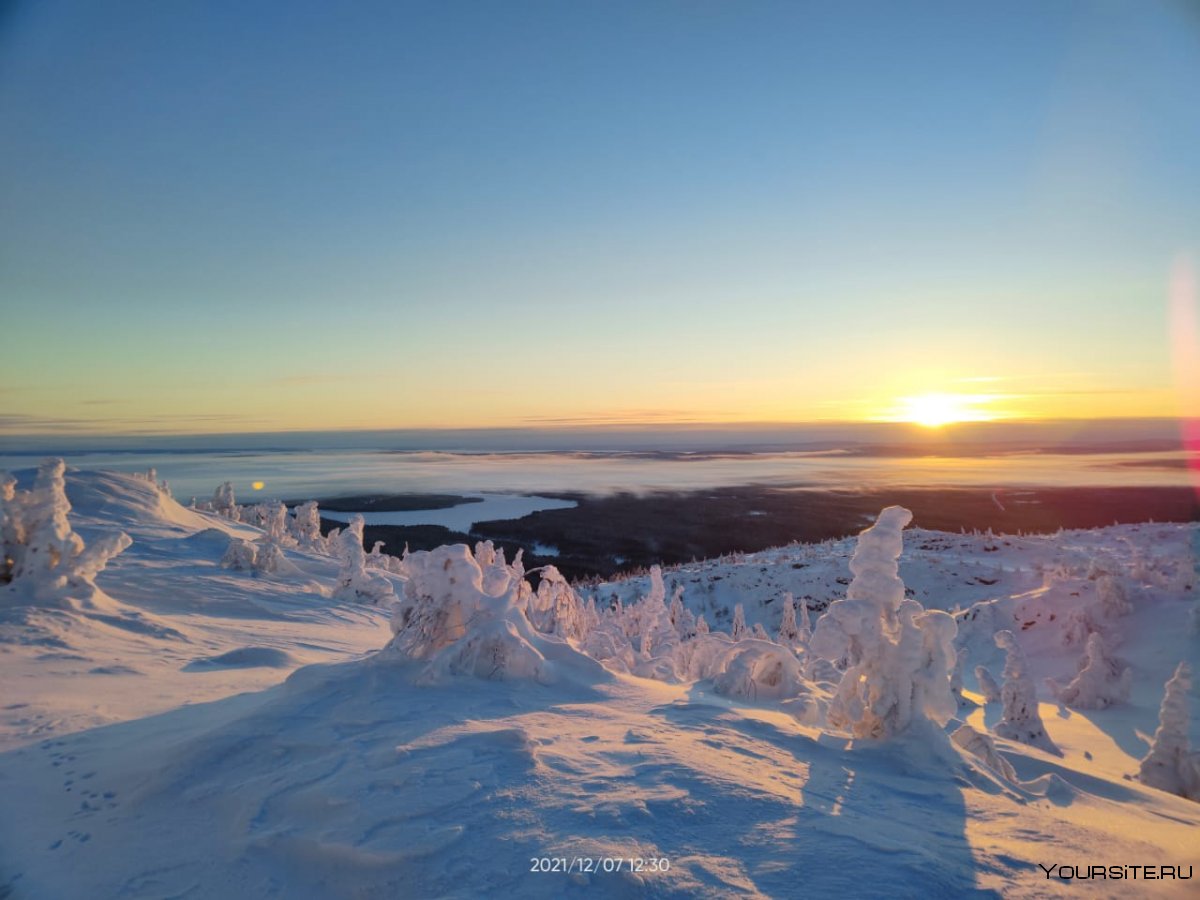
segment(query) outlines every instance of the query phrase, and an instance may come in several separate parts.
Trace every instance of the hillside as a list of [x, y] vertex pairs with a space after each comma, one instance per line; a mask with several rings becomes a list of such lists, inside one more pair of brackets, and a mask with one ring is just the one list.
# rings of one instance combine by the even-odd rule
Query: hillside
[[[1070, 895], [1081, 888], [1040, 866], [1120, 867], [1122, 875], [1089, 884], [1090, 896], [1186, 896], [1193, 884], [1127, 867], [1194, 867], [1200, 804], [1138, 781], [1168, 680], [1180, 662], [1200, 665], [1196, 628], [1198, 525], [1128, 525], [1031, 537], [904, 530], [902, 512], [887, 511], [866, 538], [776, 548], [575, 588], [545, 570], [534, 593], [521, 566], [485, 544], [392, 558], [364, 553], [353, 530], [326, 540], [289, 512], [184, 509], [149, 478], [67, 470], [61, 520], [86, 546], [129, 543], [97, 569], [0, 584], [0, 895], [15, 898], [169, 897], [788, 896], [924, 897]], [[1046, 739], [1012, 731], [1009, 702], [985, 702], [976, 666], [1003, 682], [1007, 659], [1023, 656]], [[1114, 670], [1098, 682], [1115, 699], [1099, 710], [1057, 701], [1095, 646]], [[33, 472], [20, 473], [7, 504], [40, 503]], [[788, 593], [798, 601], [799, 636], [778, 639]], [[883, 693], [852, 695], [847, 668]], [[1018, 649], [1005, 653], [995, 636], [1008, 630]], [[863, 610], [882, 609], [882, 629]], [[873, 640], [878, 655], [854, 649]], [[1189, 741], [1200, 746], [1194, 714]]]

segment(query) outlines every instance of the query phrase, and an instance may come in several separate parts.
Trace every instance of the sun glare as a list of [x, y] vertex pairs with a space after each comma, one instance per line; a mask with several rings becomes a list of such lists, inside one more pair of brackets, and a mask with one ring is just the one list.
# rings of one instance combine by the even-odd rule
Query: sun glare
[[940, 393], [929, 393], [920, 395], [901, 398], [898, 419], [931, 428], [936, 428], [958, 422], [969, 422], [988, 421], [996, 417], [979, 407], [990, 399], [986, 396]]

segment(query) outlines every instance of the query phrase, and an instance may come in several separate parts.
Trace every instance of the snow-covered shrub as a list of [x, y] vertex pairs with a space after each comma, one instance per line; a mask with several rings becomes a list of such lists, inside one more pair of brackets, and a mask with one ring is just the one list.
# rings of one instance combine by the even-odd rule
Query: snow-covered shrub
[[912, 519], [911, 511], [895, 506], [882, 510], [876, 523], [860, 535], [850, 566], [853, 577], [845, 599], [835, 601], [819, 620], [809, 646], [812, 652], [831, 661], [845, 662], [846, 667], [828, 711], [828, 723], [860, 737], [885, 738], [901, 733], [920, 722], [945, 723], [957, 712], [957, 705], [949, 684], [955, 657], [953, 643], [957, 628], [952, 615], [936, 610], [926, 611], [917, 601], [904, 598], [904, 585], [898, 574], [898, 559], [903, 548], [902, 530]]
[[46, 459], [39, 468], [31, 491], [18, 491], [12, 478], [0, 478], [0, 537], [3, 541], [3, 568], [5, 580], [28, 589], [33, 597], [44, 602], [91, 601], [98, 592], [93, 580], [112, 558], [124, 551], [133, 541], [121, 531], [96, 537], [88, 546], [72, 529], [69, 519], [71, 505], [66, 494], [64, 460]]
[[1062, 643], [1064, 647], [1068, 647], [1086, 644], [1091, 635], [1100, 631], [1101, 627], [1090, 607], [1080, 606], [1070, 611], [1066, 617], [1062, 627]]
[[636, 651], [631, 671], [640, 676], [665, 681], [678, 681], [684, 662], [678, 653], [683, 640], [672, 616], [672, 608], [678, 613], [682, 608], [682, 597], [676, 592], [671, 609], [665, 603], [666, 590], [660, 566], [653, 566], [650, 571], [650, 587], [648, 593], [637, 602], [614, 613], [623, 621], [624, 633]]
[[993, 703], [1001, 701], [1001, 690], [999, 685], [989, 670], [984, 665], [980, 665], [975, 668], [975, 673], [979, 688], [980, 693], [984, 696], [985, 703]]
[[1188, 737], [1188, 696], [1191, 690], [1191, 668], [1186, 662], [1181, 662], [1166, 685], [1159, 715], [1159, 723], [1148, 754], [1140, 763], [1138, 778], [1144, 784], [1191, 799], [1200, 800], [1200, 755], [1190, 752]]
[[1101, 709], [1128, 701], [1130, 693], [1132, 680], [1132, 669], [1121, 666], [1107, 654], [1100, 633], [1092, 633], [1088, 639], [1085, 655], [1080, 663], [1078, 674], [1064, 687], [1050, 680], [1051, 690], [1062, 703], [1081, 709]]
[[254, 543], [238, 538], [231, 538], [221, 561], [222, 567], [237, 571], [254, 571], [257, 563], [258, 549]]
[[168, 498], [172, 496], [169, 484], [164, 480], [160, 481], [155, 468], [151, 467], [144, 473], [137, 472], [133, 473], [133, 477], [147, 482], [154, 486], [161, 494]]
[[284, 546], [292, 544], [294, 540], [288, 531], [287, 522], [287, 508], [282, 502], [274, 501], [268, 501], [258, 504], [255, 508], [259, 526], [264, 530], [266, 539], [272, 543]]
[[757, 700], [794, 698], [808, 691], [799, 660], [789, 649], [769, 641], [748, 639], [730, 645], [724, 655], [722, 671], [713, 678], [713, 688], [716, 693], [726, 696]]
[[[583, 639], [597, 621], [594, 606], [585, 603], [569, 584], [556, 567], [549, 565], [541, 569], [541, 578], [537, 591], [529, 597], [527, 613], [531, 623], [540, 632], [576, 639]], [[494, 567], [494, 558], [489, 569]]]
[[208, 509], [221, 516], [236, 521], [241, 521], [241, 508], [237, 505], [232, 482], [227, 481], [216, 487], [211, 501], [208, 505]]
[[19, 552], [17, 548], [24, 545], [24, 526], [20, 513], [18, 497], [16, 491], [16, 479], [7, 472], [0, 472], [0, 583], [7, 583], [12, 579], [16, 556]]
[[584, 653], [613, 670], [627, 673], [632, 672], [638, 661], [632, 644], [627, 635], [622, 620], [623, 616], [621, 609], [610, 609], [600, 616], [598, 622], [588, 633], [581, 647]]
[[1097, 579], [1097, 601], [1103, 619], [1112, 619], [1129, 614], [1134, 610], [1129, 598], [1128, 587], [1124, 581], [1110, 574], [1104, 574]]
[[460, 544], [411, 553], [404, 560], [407, 576], [402, 603], [397, 605], [393, 619], [394, 636], [387, 651], [405, 659], [427, 661], [422, 680], [436, 680], [444, 676], [464, 674], [489, 679], [530, 679], [545, 683], [554, 680], [554, 668], [539, 648], [549, 639], [539, 634], [526, 616], [520, 585], [526, 583], [512, 569], [507, 584], [493, 583], [500, 591], [494, 594], [484, 591], [483, 571], [467, 546]]
[[336, 536], [335, 553], [341, 564], [334, 596], [339, 599], [383, 605], [396, 599], [392, 584], [386, 578], [368, 572], [366, 566], [366, 554], [363, 547], [364, 518], [356, 514], [349, 525]]
[[994, 635], [996, 644], [1007, 652], [1000, 695], [1002, 705], [1002, 717], [994, 729], [999, 736], [1040, 748], [1048, 752], [1061, 755], [1047, 733], [1040, 716], [1034, 683], [1029, 673], [1025, 655], [1011, 631], [1003, 630]]
[[990, 735], [978, 731], [968, 724], [964, 724], [952, 733], [951, 740], [965, 751], [983, 763], [997, 775], [1011, 782], [1017, 782], [1017, 777], [1012, 765], [997, 752], [994, 742]]

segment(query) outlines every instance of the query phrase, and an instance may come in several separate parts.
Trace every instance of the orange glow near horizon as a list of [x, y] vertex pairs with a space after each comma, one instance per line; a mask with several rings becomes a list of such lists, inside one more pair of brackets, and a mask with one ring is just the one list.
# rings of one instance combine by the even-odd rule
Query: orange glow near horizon
[[929, 428], [937, 428], [954, 423], [994, 421], [1008, 417], [983, 407], [997, 399], [997, 395], [975, 394], [961, 394], [934, 392], [899, 398], [894, 413], [886, 418], [892, 421], [909, 422]]

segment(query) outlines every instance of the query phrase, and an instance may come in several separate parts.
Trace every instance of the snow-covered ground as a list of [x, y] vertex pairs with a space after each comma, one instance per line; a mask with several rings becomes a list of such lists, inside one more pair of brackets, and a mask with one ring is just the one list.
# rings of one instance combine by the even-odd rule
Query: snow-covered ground
[[[815, 896], [879, 897], [1038, 896], [1195, 896], [1198, 880], [1145, 879], [1140, 867], [1200, 865], [1200, 804], [1140, 782], [1139, 765], [1158, 726], [1164, 685], [1181, 661], [1200, 666], [1195, 623], [1200, 526], [1142, 524], [1040, 537], [903, 531], [897, 586], [884, 528], [877, 539], [790, 547], [694, 564], [573, 590], [546, 571], [537, 593], [490, 547], [418, 553], [403, 561], [354, 554], [353, 541], [310, 542], [180, 506], [146, 478], [68, 470], [69, 526], [92, 548], [123, 531], [132, 542], [96, 573], [82, 563], [54, 583], [31, 576], [0, 586], [0, 896], [18, 898], [170, 897]], [[1098, 683], [1117, 698], [1100, 710], [1058, 703], [1090, 649], [1106, 654]], [[1015, 711], [1020, 680], [995, 635], [1012, 632], [1047, 740], [1023, 743], [1033, 710]], [[941, 640], [955, 630], [963, 697], [947, 723], [938, 721], [954, 681]], [[1120, 867], [1124, 877], [1079, 884], [1059, 877], [1063, 867]], [[788, 593], [797, 600], [797, 636], [777, 641]], [[1001, 682], [1005, 700], [984, 704], [976, 666]], [[240, 569], [229, 547], [254, 546], [258, 565]], [[1190, 746], [1200, 745], [1195, 689], [1182, 697], [1191, 708]], [[38, 525], [58, 547], [70, 544], [52, 517]], [[845, 660], [819, 658], [814, 646], [836, 647]]]

